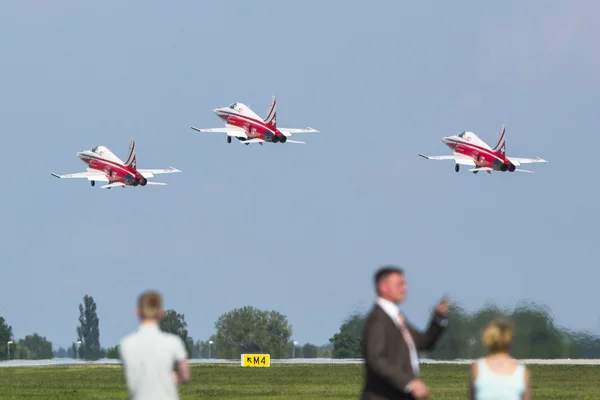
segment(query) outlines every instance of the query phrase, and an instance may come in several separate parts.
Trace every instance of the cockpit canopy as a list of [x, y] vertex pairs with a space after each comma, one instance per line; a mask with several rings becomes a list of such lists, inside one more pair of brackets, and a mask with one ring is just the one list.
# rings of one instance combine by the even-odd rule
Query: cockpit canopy
[[463, 138], [465, 136], [466, 132], [460, 132], [462, 133], [458, 134], [458, 137]]
[[229, 107], [231, 109], [235, 110], [239, 112], [241, 112], [244, 107], [244, 104], [237, 102], [236, 103], [232, 103]]
[[102, 154], [106, 152], [107, 150], [108, 149], [104, 146], [100, 146], [102, 145], [98, 146], [97, 146], [91, 149], [92, 152], [98, 154]]

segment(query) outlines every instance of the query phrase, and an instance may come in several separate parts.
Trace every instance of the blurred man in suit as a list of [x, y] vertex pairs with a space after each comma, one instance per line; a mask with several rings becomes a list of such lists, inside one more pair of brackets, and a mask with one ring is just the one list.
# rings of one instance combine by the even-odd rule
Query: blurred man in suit
[[362, 395], [362, 400], [415, 399], [429, 398], [429, 389], [419, 378], [419, 363], [417, 351], [431, 349], [447, 326], [448, 302], [445, 298], [435, 308], [435, 313], [426, 332], [421, 333], [405, 319], [397, 306], [405, 300], [406, 286], [403, 269], [391, 266], [384, 266], [375, 273], [375, 285], [378, 298], [365, 322], [362, 344], [366, 370], [365, 383]]

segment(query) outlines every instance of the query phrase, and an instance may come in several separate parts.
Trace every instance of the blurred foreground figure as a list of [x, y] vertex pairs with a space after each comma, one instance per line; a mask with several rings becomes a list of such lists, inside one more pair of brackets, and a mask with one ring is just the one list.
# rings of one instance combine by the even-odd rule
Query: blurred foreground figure
[[141, 321], [140, 326], [132, 333], [128, 335], [121, 341], [119, 349], [129, 393], [131, 400], [178, 400], [177, 384], [190, 381], [190, 374], [186, 348], [181, 338], [173, 334], [161, 331], [159, 327], [159, 321], [164, 315], [161, 295], [153, 290], [141, 294], [138, 300], [137, 314]]
[[389, 266], [379, 269], [375, 276], [375, 285], [378, 297], [365, 322], [362, 345], [366, 372], [365, 383], [362, 395], [362, 400], [423, 399], [429, 398], [429, 389], [419, 377], [419, 363], [417, 351], [431, 349], [439, 338], [447, 325], [448, 301], [445, 299], [438, 304], [426, 332], [422, 333], [409, 323], [397, 306], [404, 301], [406, 296], [406, 284], [403, 271], [399, 268]]
[[508, 400], [530, 400], [531, 396], [530, 389], [530, 374], [527, 368], [509, 355], [509, 349], [512, 342], [512, 328], [506, 321], [495, 320], [488, 325], [482, 335], [482, 342], [490, 353], [488, 356], [481, 358], [472, 364], [470, 382], [471, 400], [497, 399]]

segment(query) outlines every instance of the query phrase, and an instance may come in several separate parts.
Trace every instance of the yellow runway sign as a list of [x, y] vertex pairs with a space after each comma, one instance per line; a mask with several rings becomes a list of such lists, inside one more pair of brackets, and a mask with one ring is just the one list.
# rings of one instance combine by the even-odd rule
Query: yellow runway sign
[[270, 367], [270, 354], [241, 354], [241, 367]]

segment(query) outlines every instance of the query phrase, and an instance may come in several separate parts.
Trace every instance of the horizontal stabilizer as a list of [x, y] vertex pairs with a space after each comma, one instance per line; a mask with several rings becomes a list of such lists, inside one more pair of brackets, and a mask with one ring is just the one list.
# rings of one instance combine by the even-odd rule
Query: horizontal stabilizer
[[304, 133], [318, 133], [319, 131], [315, 129], [309, 127], [307, 128], [278, 128], [279, 131], [285, 136], [290, 136], [291, 134]]
[[493, 169], [488, 167], [481, 167], [479, 168], [474, 168], [467, 170], [471, 172], [478, 171], [493, 171]]
[[113, 187], [125, 187], [125, 184], [121, 182], [115, 182], [105, 185], [101, 186], [102, 189], [109, 189]]
[[169, 168], [163, 169], [139, 169], [137, 170], [143, 177], [147, 179], [151, 178], [155, 175], [159, 174], [172, 173], [176, 173], [181, 172], [183, 171], [176, 169], [178, 168], [170, 167]]
[[289, 140], [286, 140], [286, 143], [293, 143], [302, 144], [306, 144], [306, 142], [291, 140], [287, 139]]
[[521, 169], [515, 169], [515, 172], [521, 172], [530, 173], [534, 173], [534, 171], [525, 170]]
[[509, 161], [510, 161], [516, 166], [526, 163], [548, 163], [548, 161], [543, 159], [539, 157], [533, 158], [527, 158], [511, 157], [507, 157]]
[[263, 144], [261, 143], [266, 142], [262, 139], [258, 138], [254, 138], [252, 139], [240, 141], [240, 143], [247, 144], [254, 143], [258, 143]]

